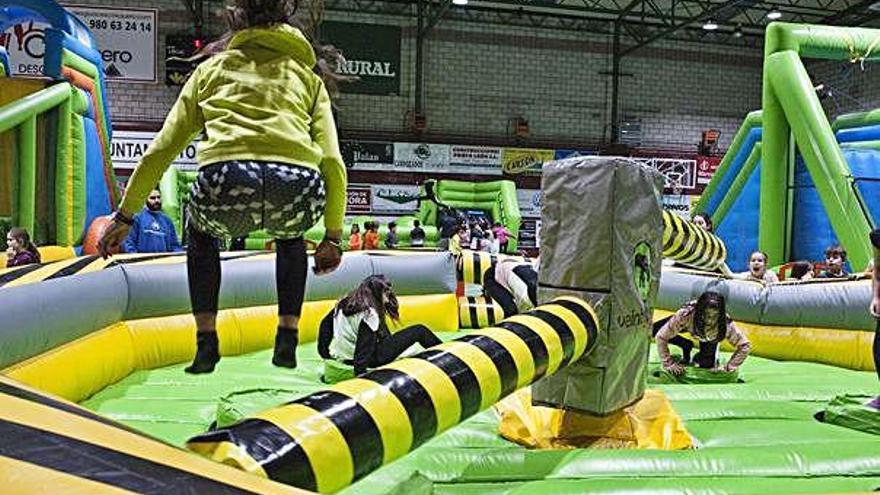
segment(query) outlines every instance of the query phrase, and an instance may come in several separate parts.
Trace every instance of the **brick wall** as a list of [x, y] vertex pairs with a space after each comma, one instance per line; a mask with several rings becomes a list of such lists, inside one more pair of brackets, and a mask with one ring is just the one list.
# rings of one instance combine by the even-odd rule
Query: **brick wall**
[[[611, 40], [609, 36], [553, 30], [441, 21], [425, 43], [425, 87], [428, 130], [429, 134], [501, 140], [507, 135], [510, 118], [521, 117], [529, 121], [532, 137], [540, 142], [593, 145], [609, 138], [611, 83]], [[760, 107], [761, 52], [678, 42], [665, 42], [652, 44], [624, 59], [622, 66], [620, 116], [628, 121], [641, 122], [641, 141], [644, 146], [693, 148], [705, 128], [721, 129], [724, 147], [747, 112]], [[414, 20], [399, 17], [327, 12], [327, 20], [403, 25], [400, 96], [342, 95], [340, 121], [343, 130], [402, 134], [407, 132], [407, 118], [413, 107], [415, 43]], [[116, 122], [161, 122], [176, 97], [177, 88], [149, 84], [109, 83], [112, 116]], [[167, 34], [184, 33], [190, 29], [189, 16], [178, 0], [152, 0], [149, 5], [159, 8], [159, 80], [164, 82], [164, 39]], [[206, 12], [207, 32], [222, 33], [223, 27], [212, 12]], [[89, 0], [93, 4], [144, 6], [129, 0]]]

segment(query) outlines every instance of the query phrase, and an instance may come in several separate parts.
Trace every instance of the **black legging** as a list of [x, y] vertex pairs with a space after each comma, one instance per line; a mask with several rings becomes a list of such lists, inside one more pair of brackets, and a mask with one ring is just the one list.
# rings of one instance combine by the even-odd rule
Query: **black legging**
[[[496, 264], [492, 264], [484, 276], [483, 287], [487, 296], [501, 306], [505, 319], [518, 314], [519, 310], [512, 294], [495, 280], [494, 276]], [[527, 285], [528, 297], [533, 306], [537, 306], [537, 283], [538, 275], [536, 271], [528, 266], [522, 265], [514, 268], [513, 273], [517, 275]]]
[[[217, 313], [221, 276], [221, 269], [218, 239], [195, 228], [190, 224], [188, 228], [187, 265], [189, 292], [193, 313]], [[276, 282], [279, 316], [300, 316], [304, 297], [307, 268], [307, 257], [303, 238], [284, 240], [276, 240]]]
[[493, 267], [484, 276], [483, 287], [486, 294], [489, 298], [497, 303], [502, 308], [505, 318], [513, 316], [519, 312], [511, 293], [495, 281], [494, 276]]
[[395, 360], [404, 352], [413, 345], [417, 343], [426, 349], [443, 343], [433, 332], [424, 325], [418, 324], [406, 328], [395, 333], [379, 341], [375, 351], [369, 363], [369, 367], [375, 367], [387, 364]]
[[[693, 362], [701, 368], [711, 369], [715, 367], [718, 342], [707, 342], [699, 341], [699, 352], [693, 358]], [[680, 347], [682, 350], [684, 363], [691, 363], [691, 353], [694, 347], [694, 343], [690, 339], [677, 335], [669, 339], [668, 343]], [[672, 316], [654, 322], [652, 335], [656, 337], [657, 334]]]

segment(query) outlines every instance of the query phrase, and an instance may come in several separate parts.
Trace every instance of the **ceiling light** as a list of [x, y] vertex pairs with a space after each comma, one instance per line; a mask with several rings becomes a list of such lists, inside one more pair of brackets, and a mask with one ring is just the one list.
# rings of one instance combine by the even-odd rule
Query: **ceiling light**
[[736, 38], [740, 38], [743, 36], [743, 32], [741, 26], [739, 25], [737, 25], [734, 30], [733, 32], [733, 36]]
[[466, 5], [468, 4], [468, 0], [452, 0], [452, 3], [456, 5]]
[[767, 13], [766, 17], [771, 20], [777, 20], [781, 18], [783, 14], [779, 11], [774, 9]]
[[708, 20], [703, 24], [702, 29], [709, 31], [712, 31], [718, 29], [718, 24], [716, 23], [712, 20]]

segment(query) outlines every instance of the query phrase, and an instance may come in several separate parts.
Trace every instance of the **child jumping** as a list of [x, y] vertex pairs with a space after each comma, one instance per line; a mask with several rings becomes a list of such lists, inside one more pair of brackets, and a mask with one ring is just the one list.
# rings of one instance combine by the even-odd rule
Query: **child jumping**
[[327, 233], [315, 251], [315, 272], [321, 274], [333, 271], [341, 261], [340, 241], [346, 201], [346, 170], [339, 151], [330, 98], [321, 78], [312, 70], [316, 63], [315, 53], [302, 32], [288, 23], [296, 11], [296, 0], [233, 0], [225, 15], [233, 34], [226, 49], [199, 65], [184, 86], [165, 123], [132, 175], [125, 195], [98, 247], [105, 258], [127, 237], [134, 213], [174, 159], [196, 135], [205, 135], [198, 148], [199, 174], [192, 188], [188, 211], [187, 267], [190, 297], [197, 328], [197, 353], [187, 373], [210, 373], [220, 359], [216, 325], [220, 279], [219, 238], [243, 236], [263, 228], [276, 239], [276, 278], [279, 319], [272, 362], [278, 366], [295, 368], [299, 318], [306, 285], [307, 259], [303, 234], [323, 215]]

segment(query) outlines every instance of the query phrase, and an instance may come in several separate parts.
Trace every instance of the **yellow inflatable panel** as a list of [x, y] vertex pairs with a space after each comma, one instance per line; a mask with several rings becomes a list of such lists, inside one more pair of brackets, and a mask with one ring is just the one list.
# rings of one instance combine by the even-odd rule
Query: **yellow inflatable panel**
[[2, 371], [4, 375], [43, 391], [75, 401], [83, 400], [101, 389], [126, 377], [135, 369], [135, 354], [128, 328], [124, 323], [118, 323], [24, 361]]
[[[749, 339], [752, 347], [751, 354], [761, 357], [784, 360], [815, 362], [862, 371], [874, 371], [872, 349], [874, 333], [859, 330], [778, 326], [765, 325], [736, 321], [737, 325]], [[672, 312], [661, 310], [654, 310], [654, 321], [670, 316]], [[725, 342], [721, 344], [723, 350], [732, 351], [732, 347]]]
[[676, 450], [693, 448], [692, 440], [683, 423], [662, 391], [653, 389], [646, 390], [644, 397], [636, 403], [608, 416], [599, 417], [572, 411], [531, 405], [531, 388], [525, 388], [498, 403], [494, 406], [500, 415], [499, 433], [505, 438], [528, 448], [548, 449], [601, 448], [622, 448]]
[[[134, 320], [115, 324], [7, 368], [2, 372], [21, 382], [72, 401], [80, 401], [127, 376], [135, 370], [151, 369], [189, 361], [195, 354], [195, 323], [190, 313], [165, 317]], [[236, 355], [272, 347], [277, 324], [277, 305], [222, 310], [218, 315], [218, 329], [221, 355]], [[438, 332], [457, 331], [457, 297], [453, 294], [436, 295], [405, 296], [399, 297], [401, 320], [392, 330], [420, 323]], [[335, 300], [305, 302], [300, 323], [300, 343], [315, 341], [320, 320], [331, 310]]]
[[15, 475], [3, 476], [5, 493], [100, 494], [151, 493], [272, 494], [300, 494], [305, 492], [216, 463], [144, 436], [76, 405], [43, 394], [4, 377], [0, 377], [0, 433], [5, 443], [0, 462], [0, 471], [15, 468]]

